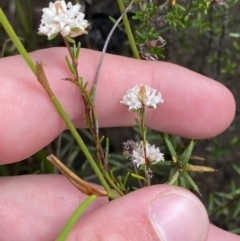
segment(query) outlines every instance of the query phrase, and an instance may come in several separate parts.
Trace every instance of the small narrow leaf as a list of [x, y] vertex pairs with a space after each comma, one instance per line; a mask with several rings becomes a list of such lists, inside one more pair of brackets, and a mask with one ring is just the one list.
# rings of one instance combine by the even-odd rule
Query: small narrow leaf
[[75, 74], [75, 70], [69, 60], [68, 56], [65, 56], [65, 60], [67, 64], [67, 65], [70, 70], [72, 74]]
[[179, 171], [177, 171], [173, 174], [175, 175], [172, 175], [171, 179], [167, 182], [168, 184], [173, 185], [177, 185], [178, 183]]
[[71, 47], [71, 52], [73, 56], [73, 57], [76, 61], [76, 56], [77, 48], [75, 42], [72, 48]]
[[233, 169], [240, 175], [240, 167], [235, 164], [232, 164]]
[[81, 43], [79, 42], [78, 41], [76, 55], [76, 59], [78, 59], [81, 47]]
[[188, 163], [193, 150], [193, 148], [195, 144], [194, 140], [193, 142], [192, 140], [189, 145], [182, 154], [179, 158], [179, 162], [180, 161], [182, 162], [184, 166]]
[[[54, 34], [49, 37], [48, 38], [49, 42], [50, 41], [57, 37], [58, 35], [58, 33], [56, 33]], [[40, 33], [39, 35], [41, 35]]]
[[168, 134], [164, 134], [163, 137], [165, 143], [171, 156], [172, 156], [174, 162], [176, 162], [177, 153], [176, 152], [170, 140], [169, 141], [169, 137]]
[[183, 176], [193, 189], [194, 190], [200, 195], [202, 196], [197, 185], [196, 184], [187, 172], [183, 171], [185, 172], [181, 172], [182, 177]]
[[122, 191], [124, 188], [124, 186], [122, 181], [122, 177], [120, 176], [118, 176], [117, 179], [117, 185]]
[[113, 23], [116, 23], [116, 19], [111, 16], [109, 16], [109, 20]]
[[96, 86], [93, 85], [90, 91], [90, 94], [89, 94], [91, 98], [92, 99], [95, 92]]
[[125, 188], [126, 186], [126, 184], [130, 174], [130, 172], [127, 172], [123, 180], [123, 184]]
[[74, 44], [75, 44], [75, 40], [69, 37], [65, 37], [68, 42]]
[[145, 179], [144, 177], [134, 173], [131, 173], [131, 176], [138, 179], [142, 180], [146, 180]]
[[205, 172], [215, 172], [218, 171], [210, 167], [204, 166], [192, 165], [187, 163], [184, 169], [187, 171], [202, 172], [200, 173]]
[[210, 196], [208, 205], [207, 210], [209, 214], [210, 216], [213, 211], [214, 203], [214, 198], [213, 193], [210, 193]]
[[239, 216], [240, 212], [240, 203], [239, 201], [236, 207], [232, 216], [233, 219], [237, 218]]
[[181, 174], [179, 177], [179, 182], [181, 187], [186, 188], [187, 188], [187, 185], [185, 179]]

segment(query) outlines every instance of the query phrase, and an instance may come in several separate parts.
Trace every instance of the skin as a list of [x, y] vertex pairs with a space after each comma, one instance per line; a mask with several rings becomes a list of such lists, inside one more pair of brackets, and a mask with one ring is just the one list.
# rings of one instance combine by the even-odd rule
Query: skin
[[[223, 132], [232, 122], [235, 112], [235, 102], [231, 92], [218, 82], [181, 67], [169, 63], [159, 62], [149, 62], [110, 55], [106, 54], [100, 76], [96, 99], [100, 127], [125, 126], [134, 126], [134, 116], [128, 112], [126, 107], [119, 104], [122, 97], [128, 89], [138, 84], [145, 84], [160, 91], [164, 99], [164, 103], [156, 110], [149, 110], [147, 114], [147, 126], [153, 129], [195, 139], [211, 138]], [[240, 237], [220, 229], [210, 224], [205, 208], [195, 195], [184, 189], [167, 185], [156, 185], [133, 192], [121, 198], [108, 203], [107, 198], [98, 198], [87, 210], [69, 235], [68, 240], [153, 240], [170, 241], [174, 240], [183, 241], [187, 240], [202, 241], [221, 241], [225, 240], [240, 241]], [[4, 58], [0, 60], [0, 74], [1, 78], [0, 99], [0, 111], [2, 115], [0, 123], [0, 164], [16, 162], [28, 157], [49, 143], [66, 128], [63, 122], [55, 110], [48, 97], [34, 76], [20, 56]], [[0, 227], [1, 233], [0, 240], [35, 240], [54, 240], [72, 213], [85, 198], [66, 178], [60, 175], [25, 175], [27, 176], [0, 177]], [[54, 48], [33, 52], [31, 56], [35, 62], [41, 60], [44, 64], [45, 71], [53, 90], [74, 123], [78, 127], [84, 127], [84, 107], [76, 86], [60, 79], [71, 76], [63, 59], [67, 49], [61, 48]], [[92, 83], [100, 53], [82, 49], [79, 62], [79, 71], [85, 81]]]

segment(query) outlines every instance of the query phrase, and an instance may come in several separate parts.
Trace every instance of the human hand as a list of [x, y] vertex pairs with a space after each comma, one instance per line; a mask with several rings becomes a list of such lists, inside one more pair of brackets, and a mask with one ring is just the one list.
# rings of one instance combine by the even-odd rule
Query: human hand
[[[96, 96], [97, 110], [99, 114], [99, 122], [101, 127], [134, 125], [134, 117], [119, 103], [126, 90], [133, 87], [138, 83], [149, 85], [162, 93], [165, 103], [157, 109], [148, 113], [147, 118], [147, 123], [150, 128], [194, 139], [209, 138], [219, 134], [229, 126], [235, 114], [235, 103], [232, 95], [226, 88], [217, 82], [175, 65], [161, 62], [151, 62], [136, 60], [110, 55], [106, 55], [101, 72]], [[168, 185], [156, 185], [133, 192], [109, 203], [106, 198], [99, 198], [89, 208], [76, 225], [69, 236], [68, 240], [136, 240], [187, 241], [240, 240], [240, 237], [217, 228], [209, 224], [206, 210], [196, 196], [184, 189]], [[23, 159], [31, 155], [49, 143], [66, 128], [64, 123], [55, 110], [49, 98], [23, 60], [19, 55], [0, 60], [0, 74], [1, 78], [0, 99], [0, 111], [2, 115], [0, 123], [0, 163], [12, 163]], [[86, 197], [77, 190], [63, 175], [27, 175], [14, 177], [1, 177], [0, 182], [0, 225], [1, 235], [0, 240], [54, 240], [72, 213]], [[54, 48], [35, 52], [31, 54], [34, 61], [41, 60], [45, 66], [45, 71], [53, 90], [77, 128], [84, 126], [84, 106], [75, 85], [60, 80], [70, 75], [63, 59], [67, 49], [61, 48]], [[94, 76], [99, 57], [99, 52], [81, 49], [79, 71], [85, 81], [92, 81]]]

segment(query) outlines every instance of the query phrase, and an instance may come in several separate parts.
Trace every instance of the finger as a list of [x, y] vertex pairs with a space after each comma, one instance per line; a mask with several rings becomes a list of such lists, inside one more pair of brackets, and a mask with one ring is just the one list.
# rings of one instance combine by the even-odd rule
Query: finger
[[[7, 241], [45, 240], [54, 240], [60, 232], [71, 215], [86, 197], [86, 196], [81, 193], [62, 175], [39, 175], [35, 176], [29, 175], [24, 176], [8, 177], [0, 177], [0, 187], [1, 191], [0, 196], [0, 217], [1, 215], [0, 228], [1, 232], [0, 241], [9, 240]], [[98, 198], [86, 211], [83, 216], [108, 203], [107, 198]]]
[[[235, 104], [232, 94], [221, 84], [181, 67], [172, 64], [161, 62], [148, 62], [110, 55], [106, 55], [101, 72], [97, 92], [97, 110], [99, 114], [99, 123], [101, 127], [134, 125], [134, 115], [128, 112], [126, 107], [118, 103], [127, 90], [138, 84], [146, 84], [161, 92], [165, 101], [157, 110], [149, 110], [147, 116], [147, 124], [151, 128], [195, 139], [215, 136], [228, 127], [234, 117], [235, 109]], [[4, 133], [0, 136], [0, 163], [13, 162], [28, 157], [44, 146], [51, 142], [59, 133], [65, 129], [65, 125], [54, 108], [47, 95], [37, 81], [35, 77], [27, 67], [23, 59], [15, 56], [0, 60], [1, 87], [0, 92], [0, 111], [3, 116], [0, 123], [0, 133]], [[83, 103], [76, 86], [60, 79], [71, 76], [64, 61], [64, 56], [67, 52], [65, 48], [54, 48], [35, 52], [31, 54], [34, 61], [42, 60], [45, 66], [46, 73], [54, 92], [77, 127], [83, 127], [85, 121]], [[92, 83], [95, 73], [100, 53], [82, 49], [78, 69], [84, 80]], [[9, 151], [9, 147], [14, 147], [14, 151]]]
[[142, 189], [116, 200], [88, 215], [77, 223], [67, 240], [78, 240], [81, 236], [81, 240], [107, 240], [122, 241], [126, 240], [137, 241], [141, 240], [172, 241], [184, 241], [188, 240], [201, 241], [206, 240], [209, 223], [206, 211], [198, 199], [191, 193], [181, 188], [172, 186], [162, 185], [157, 185]]
[[209, 232], [208, 236], [207, 241], [229, 241], [227, 240], [232, 241], [240, 241], [240, 236], [237, 235], [226, 231], [219, 228], [213, 225], [210, 225]]
[[[167, 240], [187, 240], [202, 241], [206, 237], [208, 229], [208, 220], [206, 212], [203, 206], [195, 196], [186, 190], [178, 187], [163, 185], [157, 185], [139, 190], [107, 204], [106, 198], [99, 198], [90, 207], [81, 219], [77, 223], [68, 240], [97, 240], [115, 240], [113, 241], [122, 240], [159, 240], [157, 237], [162, 241]], [[1, 189], [0, 208], [1, 218], [0, 226], [1, 236], [10, 241], [15, 240], [55, 240], [63, 227], [66, 221], [85, 197], [75, 189], [65, 177], [58, 175], [44, 175], [32, 176], [27, 176], [10, 177], [0, 179]]]

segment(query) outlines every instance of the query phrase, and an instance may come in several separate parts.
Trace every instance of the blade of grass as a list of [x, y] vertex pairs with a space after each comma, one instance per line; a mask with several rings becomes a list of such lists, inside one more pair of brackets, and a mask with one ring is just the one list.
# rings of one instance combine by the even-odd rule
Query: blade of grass
[[[123, 17], [123, 21], [126, 32], [130, 45], [133, 54], [136, 59], [140, 59], [139, 53], [137, 48], [135, 42], [131, 29], [127, 15], [125, 14]], [[117, 0], [121, 14], [125, 11], [125, 6], [124, 8], [123, 0]]]
[[72, 215], [70, 218], [67, 223], [62, 230], [60, 234], [56, 240], [57, 241], [65, 241], [68, 235], [77, 221], [81, 215], [87, 208], [97, 197], [98, 196], [92, 195], [88, 197], [87, 197], [83, 203], [81, 203], [81, 204]]

